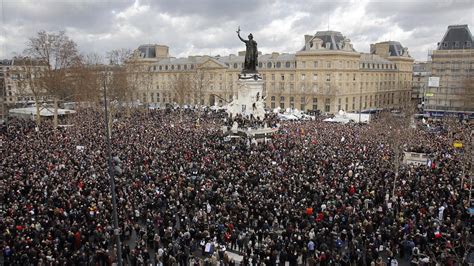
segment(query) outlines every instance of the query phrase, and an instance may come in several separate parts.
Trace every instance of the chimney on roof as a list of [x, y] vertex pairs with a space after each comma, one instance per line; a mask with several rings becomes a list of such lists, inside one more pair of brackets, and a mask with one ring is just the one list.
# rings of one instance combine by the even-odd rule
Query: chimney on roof
[[373, 54], [377, 51], [376, 50], [375, 44], [370, 44], [370, 53]]
[[309, 50], [310, 49], [310, 45], [309, 43], [313, 36], [311, 35], [306, 35], [304, 36], [305, 40], [305, 50]]

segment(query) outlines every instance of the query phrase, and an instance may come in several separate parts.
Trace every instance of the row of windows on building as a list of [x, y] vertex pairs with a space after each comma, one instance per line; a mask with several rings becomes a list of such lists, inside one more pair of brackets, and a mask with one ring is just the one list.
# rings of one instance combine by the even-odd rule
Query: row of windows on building
[[[470, 41], [466, 41], [463, 43], [459, 41], [455, 41], [451, 43], [454, 48], [461, 48], [461, 45], [463, 45], [463, 48], [470, 48], [472, 43]], [[449, 42], [443, 42], [442, 44], [445, 48], [449, 46]]]
[[[312, 81], [318, 81], [318, 76], [324, 76], [326, 81], [331, 81], [331, 77], [333, 76], [339, 80], [344, 80], [344, 75], [346, 78], [345, 80], [357, 81], [356, 80], [357, 75], [354, 72], [352, 75], [348, 73], [345, 75], [339, 72], [337, 76], [336, 73], [328, 73], [320, 75], [314, 73], [312, 75]], [[362, 73], [360, 77], [362, 81], [369, 80], [380, 80], [384, 79], [387, 80], [394, 80], [395, 78], [394, 74], [367, 74]], [[307, 74], [300, 74], [300, 80], [302, 81], [306, 80]], [[280, 74], [279, 80], [284, 81], [286, 76], [284, 74]], [[289, 80], [294, 82], [294, 74], [289, 74]], [[272, 81], [276, 80], [276, 75], [271, 73], [271, 79]], [[406, 74], [400, 76], [407, 80], [408, 75]], [[267, 75], [263, 73], [263, 80], [266, 80]], [[311, 76], [309, 73], [308, 76]]]
[[[161, 94], [159, 93], [154, 93], [152, 92], [148, 94], [147, 93], [143, 93], [141, 98], [143, 102], [160, 103], [171, 103], [177, 101], [177, 94], [169, 92], [167, 93], [165, 92]], [[193, 103], [197, 104], [200, 100], [202, 105], [203, 103], [204, 105], [204, 93], [199, 96], [198, 92], [193, 94], [187, 94], [183, 96], [186, 103]], [[217, 95], [217, 99], [216, 100], [220, 103], [222, 103], [224, 97]], [[232, 95], [228, 95], [228, 100], [231, 101], [233, 97]], [[138, 92], [136, 95], [136, 99], [140, 99], [140, 95]]]
[[398, 67], [394, 64], [374, 63], [362, 63], [361, 66], [362, 69], [375, 69], [396, 70], [397, 68]]
[[[336, 69], [337, 68], [343, 68], [352, 69], [357, 68], [357, 63], [350, 61], [335, 61], [335, 64], [331, 61], [325, 61], [325, 64], [320, 63], [320, 61], [313, 61], [311, 65], [304, 61], [300, 61], [300, 69], [305, 69], [311, 66], [316, 69], [321, 68], [331, 69], [334, 65]], [[258, 68], [263, 69], [279, 69], [284, 67], [288, 69], [293, 68], [297, 68], [298, 64], [296, 61], [289, 61], [283, 62], [277, 61], [275, 62], [270, 61], [266, 62], [258, 62]], [[153, 66], [153, 71], [186, 70], [193, 70], [196, 66], [193, 64], [173, 64], [169, 65], [163, 65]], [[363, 63], [358, 66], [364, 69], [377, 69], [394, 70], [398, 68], [395, 64], [377, 63], [367, 63]], [[237, 69], [244, 67], [244, 63], [236, 63], [224, 63], [229, 68]]]
[[[363, 106], [357, 106], [356, 103], [357, 97], [352, 97], [352, 109], [349, 109], [349, 97], [345, 97], [345, 103], [346, 104], [342, 105], [342, 99], [338, 97], [337, 106], [337, 110], [357, 110], [360, 108], [367, 108], [380, 107], [386, 105], [393, 105], [395, 102], [395, 93], [384, 93], [386, 94], [375, 95], [373, 98], [373, 95], [365, 95], [364, 97]], [[311, 102], [308, 102], [312, 99], [305, 96], [301, 96], [300, 101], [300, 110], [306, 110], [308, 104], [312, 104], [312, 110], [314, 111], [318, 110], [318, 97], [313, 97]], [[400, 93], [400, 97], [398, 99], [398, 103], [400, 104], [407, 101], [410, 97], [409, 91], [404, 93]], [[324, 98], [324, 112], [331, 112], [331, 98]], [[285, 96], [280, 96], [278, 105], [281, 109], [285, 109]], [[295, 97], [290, 95], [289, 100], [289, 108], [295, 108]], [[277, 104], [276, 100], [276, 96], [271, 96], [271, 107], [272, 109], [276, 108]], [[363, 103], [362, 102], [362, 96], [359, 96], [359, 104]]]
[[[320, 75], [315, 73], [311, 74], [304, 73], [300, 75], [300, 80], [303, 81], [307, 80], [306, 76], [312, 76], [312, 81], [319, 81], [317, 77], [324, 76], [326, 82], [330, 82], [332, 77], [336, 78], [340, 81], [344, 79], [348, 81], [356, 81], [358, 75], [354, 73], [351, 74], [347, 73], [345, 75], [342, 73], [328, 73]], [[388, 80], [395, 80], [395, 74], [377, 74], [379, 73], [371, 74], [367, 74], [361, 73], [360, 77], [362, 81], [371, 80], [379, 81]], [[278, 80], [283, 81], [287, 80], [294, 81], [295, 79], [295, 74], [285, 74], [282, 73], [278, 74], [268, 74], [271, 81], [275, 81], [279, 75]], [[211, 72], [207, 74], [210, 81], [213, 81], [217, 75], [217, 74]], [[161, 78], [158, 78], [158, 80], [172, 80], [169, 76], [165, 75]], [[407, 80], [409, 75], [408, 74], [404, 74], [400, 76], [405, 80]], [[224, 76], [218, 73], [218, 80], [222, 81]], [[265, 82], [267, 79], [267, 74], [263, 74], [262, 77]], [[232, 79], [233, 74], [229, 74], [229, 79]], [[235, 80], [239, 79], [238, 78], [238, 74], [235, 75]]]

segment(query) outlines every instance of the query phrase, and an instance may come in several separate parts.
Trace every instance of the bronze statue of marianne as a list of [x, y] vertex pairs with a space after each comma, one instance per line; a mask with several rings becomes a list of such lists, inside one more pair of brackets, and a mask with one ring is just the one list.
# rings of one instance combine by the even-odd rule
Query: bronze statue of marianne
[[256, 68], [258, 63], [258, 57], [257, 42], [253, 39], [253, 35], [249, 34], [248, 38], [250, 38], [247, 40], [243, 39], [240, 35], [240, 26], [237, 31], [236, 31], [240, 40], [246, 44], [246, 52], [245, 57], [244, 68], [242, 71], [243, 74], [250, 73], [258, 73]]

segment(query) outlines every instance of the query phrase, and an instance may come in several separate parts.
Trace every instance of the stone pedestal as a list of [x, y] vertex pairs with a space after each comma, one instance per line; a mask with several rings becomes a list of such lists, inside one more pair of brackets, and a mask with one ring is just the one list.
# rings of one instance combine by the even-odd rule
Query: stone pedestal
[[240, 74], [237, 82], [238, 88], [238, 95], [227, 107], [227, 111], [229, 115], [235, 116], [240, 114], [245, 117], [248, 116], [253, 115], [254, 118], [258, 118], [262, 121], [265, 116], [264, 103], [264, 99], [262, 98], [263, 92], [263, 85], [264, 83], [260, 75], [261, 74]]

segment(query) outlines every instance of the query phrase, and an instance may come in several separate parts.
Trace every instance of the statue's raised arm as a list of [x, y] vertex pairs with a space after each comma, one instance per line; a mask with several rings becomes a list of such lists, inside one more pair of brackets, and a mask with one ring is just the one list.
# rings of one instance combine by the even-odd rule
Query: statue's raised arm
[[237, 31], [236, 31], [240, 40], [245, 43], [246, 43], [249, 41], [244, 39], [240, 36], [240, 26]]

